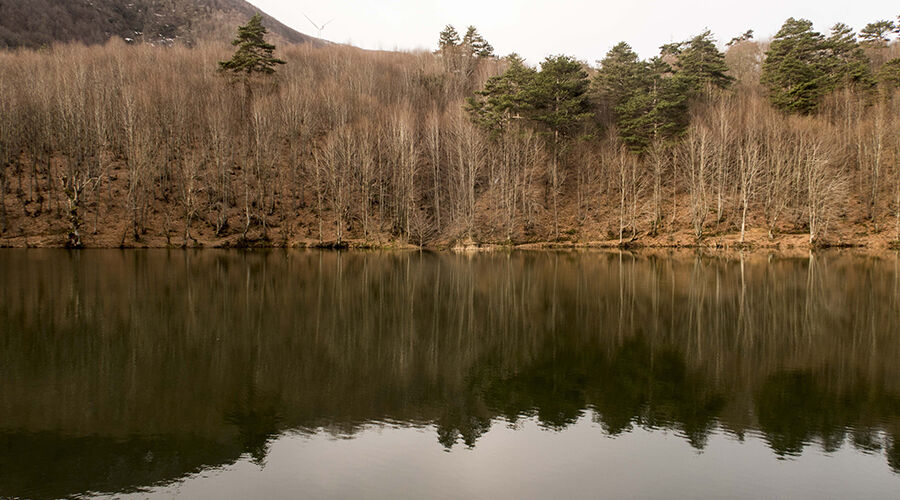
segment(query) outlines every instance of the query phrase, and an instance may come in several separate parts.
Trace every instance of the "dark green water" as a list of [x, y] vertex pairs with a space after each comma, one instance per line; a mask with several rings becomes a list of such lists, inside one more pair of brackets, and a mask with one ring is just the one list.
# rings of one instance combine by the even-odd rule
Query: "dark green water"
[[0, 251], [0, 498], [114, 497], [159, 498], [591, 498], [603, 497], [896, 498], [900, 492], [900, 257], [822, 253], [805, 259], [761, 255], [702, 258], [689, 254], [539, 253], [467, 255], [417, 253], [85, 251]]

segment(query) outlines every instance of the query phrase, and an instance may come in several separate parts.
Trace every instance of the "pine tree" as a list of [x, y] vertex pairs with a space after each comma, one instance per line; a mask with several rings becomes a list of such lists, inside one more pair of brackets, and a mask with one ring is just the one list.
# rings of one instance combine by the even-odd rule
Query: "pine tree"
[[726, 45], [727, 47], [731, 47], [740, 43], [753, 40], [754, 36], [754, 30], [750, 29], [738, 36], [731, 39]]
[[465, 35], [462, 41], [462, 45], [468, 49], [472, 56], [483, 58], [488, 57], [492, 57], [494, 49], [491, 44], [486, 41], [474, 26], [469, 26]]
[[857, 41], [855, 33], [850, 27], [842, 23], [838, 23], [832, 27], [831, 34], [826, 41], [826, 46], [829, 51], [829, 56], [826, 60], [826, 70], [831, 78], [828, 85], [828, 91], [848, 86], [853, 86], [863, 90], [872, 88], [875, 82], [870, 67], [870, 62], [863, 49]]
[[563, 153], [570, 140], [585, 124], [591, 115], [587, 94], [589, 87], [588, 75], [580, 62], [569, 56], [548, 56], [542, 63], [540, 72], [534, 78], [533, 91], [529, 97], [534, 108], [532, 119], [546, 127], [549, 133], [552, 150], [552, 161], [549, 184], [553, 195], [554, 231], [555, 239], [559, 238], [558, 195], [560, 188], [560, 165]]
[[878, 73], [878, 81], [887, 89], [900, 89], [900, 58], [894, 58], [881, 66]]
[[460, 37], [455, 28], [451, 25], [447, 25], [439, 35], [438, 51], [444, 51], [451, 48], [459, 46], [461, 43]]
[[232, 41], [232, 45], [238, 47], [231, 60], [219, 62], [220, 70], [225, 71], [230, 71], [234, 73], [259, 74], [275, 74], [275, 65], [285, 65], [285, 61], [274, 57], [275, 46], [266, 42], [265, 37], [268, 31], [262, 24], [262, 16], [257, 13], [250, 19], [246, 25], [239, 27], [237, 37]]
[[812, 29], [812, 24], [809, 20], [789, 18], [783, 25], [772, 41], [762, 68], [761, 82], [769, 92], [769, 98], [773, 105], [783, 110], [802, 113], [810, 113], [816, 109], [820, 99], [829, 89], [829, 75], [826, 70], [828, 63], [825, 50], [825, 37]]
[[554, 134], [567, 136], [582, 125], [590, 115], [588, 102], [586, 94], [589, 87], [588, 76], [581, 63], [569, 56], [560, 55], [547, 57], [541, 64], [541, 70], [535, 79], [534, 94], [531, 98], [535, 109], [534, 119], [546, 125]]
[[647, 121], [650, 131], [649, 138], [653, 140], [674, 138], [684, 133], [689, 123], [688, 106], [693, 80], [676, 71], [660, 57], [656, 57], [649, 62], [648, 67], [650, 74], [650, 87], [648, 91], [651, 97], [651, 105]]
[[595, 89], [613, 106], [626, 100], [634, 90], [646, 84], [646, 69], [638, 56], [626, 42], [620, 42], [611, 49], [600, 63], [601, 67], [594, 80]]
[[885, 47], [890, 40], [889, 35], [898, 29], [898, 25], [890, 20], [880, 20], [866, 25], [860, 33], [860, 37], [865, 45], [880, 47]]
[[782, 27], [771, 44], [762, 68], [761, 82], [768, 89], [771, 102], [782, 110], [803, 113], [810, 113], [816, 110], [822, 97], [833, 91], [849, 86], [863, 90], [871, 89], [874, 85], [874, 78], [871, 72], [869, 60], [851, 28], [842, 23], [835, 24], [827, 38], [812, 29], [812, 24], [808, 20], [789, 18]]
[[513, 119], [526, 117], [525, 113], [533, 108], [531, 100], [536, 71], [525, 64], [521, 57], [514, 53], [506, 58], [509, 64], [507, 70], [502, 74], [489, 79], [481, 91], [476, 92], [476, 96], [468, 100], [467, 108], [472, 115], [475, 122], [494, 133], [503, 133]]
[[[623, 42], [615, 46], [601, 62], [601, 68], [594, 79], [594, 87], [614, 113], [618, 133], [627, 146], [634, 151], [643, 152], [653, 140], [675, 137], [684, 131], [687, 125], [687, 104], [693, 88], [693, 80], [678, 73], [659, 56], [648, 62], [642, 62], [630, 47]], [[663, 52], [671, 54], [664, 46]]]
[[651, 76], [647, 64], [639, 60], [638, 56], [627, 43], [621, 42], [612, 48], [601, 62], [601, 67], [594, 80], [594, 87], [599, 95], [613, 112], [619, 135], [628, 146], [634, 149], [640, 149], [646, 145], [646, 117], [652, 106], [652, 99], [647, 91], [651, 84]]
[[697, 91], [709, 90], [713, 87], [724, 89], [731, 85], [735, 78], [727, 74], [728, 70], [724, 53], [718, 50], [710, 31], [708, 30], [681, 44], [668, 46], [676, 57], [676, 70], [686, 78], [690, 80]]

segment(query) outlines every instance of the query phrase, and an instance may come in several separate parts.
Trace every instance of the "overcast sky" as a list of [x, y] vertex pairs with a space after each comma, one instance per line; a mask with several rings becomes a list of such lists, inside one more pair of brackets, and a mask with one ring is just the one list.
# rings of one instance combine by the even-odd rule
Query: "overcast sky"
[[305, 19], [304, 13], [319, 24], [334, 19], [323, 31], [322, 38], [370, 49], [435, 49], [440, 30], [447, 24], [453, 24], [462, 35], [467, 25], [475, 25], [501, 56], [516, 51], [534, 64], [551, 54], [569, 54], [593, 64], [619, 41], [627, 41], [644, 59], [657, 54], [659, 45], [688, 38], [708, 27], [722, 43], [749, 29], [753, 29], [758, 39], [771, 37], [789, 16], [811, 19], [819, 31], [825, 31], [837, 21], [845, 22], [858, 30], [869, 22], [880, 19], [896, 19], [900, 12], [900, 3], [896, 0], [762, 0], [738, 2], [723, 0], [621, 0], [613, 2], [578, 0], [457, 0], [445, 1], [423, 0], [249, 0], [253, 4], [296, 30], [315, 36], [318, 31]]

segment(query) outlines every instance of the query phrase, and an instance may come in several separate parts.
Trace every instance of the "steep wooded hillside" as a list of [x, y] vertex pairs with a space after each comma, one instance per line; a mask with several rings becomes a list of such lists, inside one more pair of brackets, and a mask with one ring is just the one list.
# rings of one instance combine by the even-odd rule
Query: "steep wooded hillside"
[[254, 58], [219, 41], [166, 47], [115, 41], [99, 46], [57, 45], [47, 50], [0, 51], [0, 246], [205, 246], [414, 245], [472, 247], [480, 245], [623, 245], [805, 248], [831, 245], [900, 246], [900, 43], [882, 38], [857, 40], [841, 25], [826, 37], [806, 21], [790, 18], [772, 41], [739, 40], [722, 51], [709, 31], [666, 47], [658, 59], [642, 61], [626, 42], [616, 45], [595, 68], [566, 55], [551, 56], [534, 68], [516, 57], [496, 58], [474, 27], [461, 36], [450, 26], [443, 31], [438, 52], [369, 52], [346, 46], [278, 45], [272, 57], [285, 61], [273, 74], [233, 75], [220, 71], [222, 60], [260, 68]]
[[[244, 0], [0, 0], [0, 48], [38, 47], [58, 42], [81, 42], [87, 44], [100, 44], [115, 36], [130, 42], [144, 42], [167, 45], [175, 43], [192, 44], [201, 39], [227, 40], [233, 35], [235, 27], [260, 10]], [[264, 23], [278, 42], [297, 43], [321, 43], [318, 39], [300, 33], [264, 14]]]

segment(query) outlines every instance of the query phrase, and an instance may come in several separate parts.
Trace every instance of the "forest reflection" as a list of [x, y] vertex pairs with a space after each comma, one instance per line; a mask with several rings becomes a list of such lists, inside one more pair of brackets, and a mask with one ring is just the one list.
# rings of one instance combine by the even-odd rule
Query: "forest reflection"
[[861, 452], [882, 454], [896, 473], [900, 468], [900, 257], [827, 252], [798, 258], [764, 254], [703, 256], [695, 253], [576, 253], [522, 252], [470, 255], [419, 253], [104, 251], [33, 251], [3, 251], [0, 275], [0, 496], [60, 496], [93, 491], [130, 491], [238, 460], [242, 455], [263, 466], [271, 439], [288, 432], [350, 436], [369, 425], [433, 427], [443, 448], [472, 447], [495, 425], [513, 425], [530, 418], [549, 430], [562, 430], [588, 415], [612, 436], [637, 428], [672, 430], [701, 451], [712, 433], [761, 437], [778, 456], [796, 456], [811, 444], [829, 452], [848, 445]]

